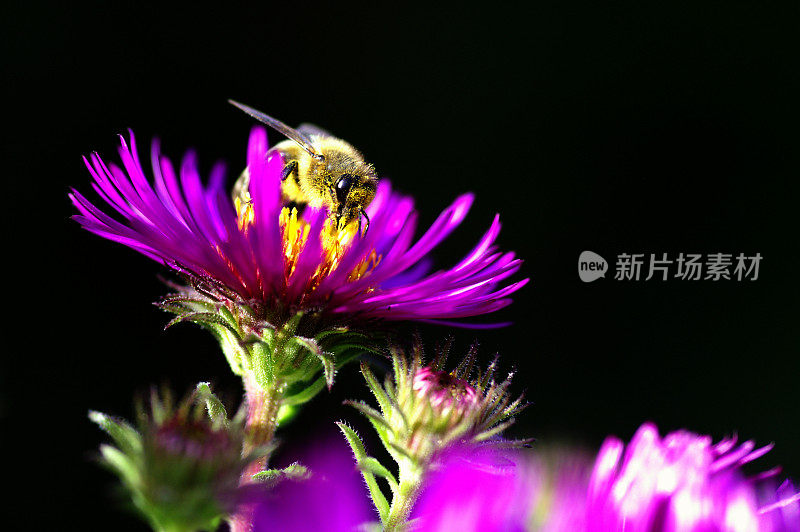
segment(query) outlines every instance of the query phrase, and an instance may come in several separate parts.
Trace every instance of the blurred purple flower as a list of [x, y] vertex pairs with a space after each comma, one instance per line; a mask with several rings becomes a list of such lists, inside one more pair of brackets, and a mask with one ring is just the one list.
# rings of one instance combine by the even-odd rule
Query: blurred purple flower
[[130, 247], [177, 270], [217, 282], [246, 300], [295, 310], [324, 310], [328, 315], [393, 320], [454, 320], [494, 312], [512, 303], [508, 296], [527, 283], [527, 278], [509, 285], [503, 282], [520, 269], [521, 261], [511, 252], [500, 252], [493, 244], [501, 228], [498, 216], [471, 252], [452, 268], [429, 273], [429, 253], [463, 221], [474, 199], [469, 193], [458, 197], [415, 243], [417, 216], [412, 199], [392, 191], [389, 181], [383, 179], [367, 211], [371, 224], [366, 236], [357, 235], [355, 229], [335, 233], [327, 224], [325, 210], [307, 207], [300, 214], [282, 207], [280, 173], [283, 165], [279, 155], [268, 157], [266, 131], [258, 126], [251, 133], [247, 156], [251, 204], [234, 203], [224, 185], [224, 168], [219, 164], [212, 169], [208, 186], [202, 186], [194, 152], [185, 155], [178, 173], [154, 141], [150, 154], [155, 180], [150, 184], [140, 163], [132, 132], [129, 146], [123, 138], [119, 150], [123, 168], [104, 162], [96, 152], [84, 161], [94, 179], [93, 188], [118, 215], [115, 220], [75, 190], [69, 195], [79, 214], [73, 217], [87, 230]]
[[627, 447], [617, 438], [609, 437], [603, 445], [591, 470], [579, 455], [530, 453], [516, 468], [500, 469], [464, 460], [453, 462], [426, 481], [426, 488], [414, 513], [421, 532], [434, 532], [452, 530], [469, 531], [615, 532], [800, 532], [800, 496], [788, 480], [777, 488], [774, 479], [780, 471], [773, 469], [749, 479], [742, 474], [741, 466], [766, 454], [772, 445], [756, 449], [751, 440], [738, 444], [733, 437], [713, 445], [711, 438], [686, 431], [676, 431], [661, 438], [655, 426], [648, 423], [640, 428]]
[[413, 530], [420, 532], [442, 532], [454, 530], [461, 532], [519, 532], [530, 530], [545, 532], [573, 532], [582, 528], [584, 521], [585, 489], [591, 462], [581, 455], [564, 453], [548, 453], [546, 457], [531, 453], [527, 456], [520, 454], [512, 455], [516, 465], [498, 466], [499, 455], [492, 453], [479, 458], [460, 456], [451, 457], [443, 467], [426, 481], [424, 492], [414, 512], [418, 527]]
[[284, 480], [258, 502], [252, 527], [253, 532], [270, 531], [303, 532], [316, 530], [334, 532], [355, 532], [363, 524], [377, 521], [377, 516], [370, 506], [366, 488], [353, 462], [351, 452], [339, 438], [330, 438], [325, 445], [316, 447], [316, 451], [300, 460], [311, 472], [311, 477], [305, 480]]
[[731, 532], [748, 531], [771, 532], [800, 530], [797, 501], [789, 484], [778, 490], [770, 487], [770, 479], [779, 472], [774, 469], [754, 478], [745, 478], [740, 467], [766, 454], [773, 445], [756, 449], [752, 440], [737, 445], [736, 437], [713, 444], [710, 436], [704, 436], [685, 431], [672, 432], [662, 439], [654, 425], [646, 423], [638, 430], [626, 448], [618, 438], [608, 437], [598, 455], [589, 485], [587, 504], [587, 532], [601, 532], [623, 530], [634, 532]]

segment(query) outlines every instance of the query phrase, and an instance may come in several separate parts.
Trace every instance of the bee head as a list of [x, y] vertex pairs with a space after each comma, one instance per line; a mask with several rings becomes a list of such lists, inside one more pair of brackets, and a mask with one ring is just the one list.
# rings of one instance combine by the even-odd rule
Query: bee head
[[334, 187], [337, 207], [335, 213], [339, 229], [344, 229], [350, 222], [360, 219], [367, 205], [371, 202], [375, 195], [376, 189], [374, 180], [366, 176], [361, 176], [356, 174], [344, 173], [336, 180]]

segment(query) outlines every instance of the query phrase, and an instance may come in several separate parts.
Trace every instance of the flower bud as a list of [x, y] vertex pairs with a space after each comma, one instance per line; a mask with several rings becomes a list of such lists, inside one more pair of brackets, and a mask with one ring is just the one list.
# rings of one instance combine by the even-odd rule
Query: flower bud
[[470, 380], [477, 349], [472, 349], [455, 369], [448, 372], [443, 369], [448, 349], [446, 345], [430, 364], [424, 364], [421, 349], [416, 347], [410, 359], [397, 349], [392, 354], [394, 373], [382, 387], [368, 367], [362, 363], [362, 372], [379, 403], [380, 413], [363, 403], [351, 403], [380, 427], [379, 433], [389, 448], [394, 449], [414, 462], [420, 464], [428, 463], [436, 454], [452, 444], [472, 444], [482, 442], [489, 444], [507, 427], [513, 423], [514, 417], [523, 408], [522, 397], [512, 400], [508, 391], [511, 375], [500, 383], [494, 381], [496, 360], [484, 372], [478, 371]]
[[[134, 505], [156, 530], [214, 530], [227, 514], [233, 511], [241, 494], [239, 486], [240, 476], [251, 461], [265, 453], [265, 449], [256, 450], [251, 455], [242, 457], [244, 438], [241, 421], [232, 422], [228, 420], [221, 405], [205, 384], [200, 384], [197, 393], [191, 395], [174, 407], [169, 394], [152, 395], [149, 411], [140, 410], [137, 428], [125, 422], [98, 412], [90, 412], [90, 418], [110, 435], [115, 445], [101, 445], [102, 462], [117, 474], [131, 497]], [[214, 402], [214, 410], [209, 403], [208, 414], [197, 400], [204, 395], [207, 403]]]

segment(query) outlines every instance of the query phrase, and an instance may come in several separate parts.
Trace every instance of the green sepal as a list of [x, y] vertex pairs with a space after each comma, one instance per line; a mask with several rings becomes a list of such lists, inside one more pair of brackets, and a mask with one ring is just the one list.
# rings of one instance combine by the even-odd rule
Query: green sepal
[[228, 427], [228, 415], [224, 406], [218, 398], [213, 393], [210, 388], [210, 383], [206, 382], [202, 382], [197, 385], [195, 392], [198, 399], [204, 401], [208, 415], [214, 424], [224, 427]]
[[494, 450], [505, 450], [525, 448], [530, 448], [536, 440], [535, 438], [528, 438], [526, 439], [500, 440], [494, 440], [481, 442], [481, 447], [486, 448], [490, 448]]
[[204, 309], [213, 312], [218, 310], [220, 305], [214, 302], [195, 297], [174, 295], [176, 296], [166, 296], [154, 304], [163, 310], [179, 314], [183, 314], [189, 311], [196, 311], [199, 309]]
[[323, 375], [318, 378], [312, 384], [307, 386], [300, 391], [289, 396], [285, 396], [282, 400], [282, 405], [289, 406], [299, 405], [309, 401], [319, 393], [326, 386], [326, 379]]
[[376, 429], [381, 437], [381, 438], [385, 438], [385, 432], [393, 430], [391, 426], [385, 418], [377, 411], [362, 401], [345, 401], [344, 404], [351, 406], [364, 415], [372, 424]]
[[275, 379], [274, 374], [274, 366], [272, 352], [269, 345], [258, 342], [254, 342], [248, 347], [251, 354], [250, 363], [250, 370], [252, 371], [256, 381], [262, 388], [266, 389], [270, 388]]
[[359, 469], [368, 471], [373, 474], [386, 479], [393, 494], [397, 493], [398, 483], [394, 475], [374, 457], [367, 456], [367, 457], [360, 461], [358, 464]]
[[[362, 475], [365, 480], [373, 502], [378, 512], [381, 522], [385, 522], [388, 516], [389, 510], [389, 504], [377, 483], [374, 473], [366, 469], [361, 468]], [[361, 464], [368, 456], [362, 441], [354, 430], [342, 422], [336, 422], [337, 425], [344, 435], [354, 454], [357, 463]]]
[[329, 390], [332, 386], [336, 370], [336, 365], [333, 353], [323, 351], [319, 344], [316, 340], [299, 336], [294, 337], [294, 339], [297, 343], [304, 347], [320, 360], [322, 364], [326, 382]]
[[473, 439], [478, 442], [484, 441], [500, 433], [509, 427], [514, 424], [515, 419], [511, 419], [497, 425], [490, 429], [478, 434]]
[[335, 334], [356, 334], [351, 331], [345, 327], [336, 327], [325, 330], [314, 337], [319, 341], [323, 340], [329, 336]]
[[285, 479], [296, 480], [305, 480], [311, 477], [311, 471], [305, 466], [297, 462], [295, 462], [284, 468], [280, 469], [268, 469], [252, 475], [251, 479], [262, 483], [275, 484], [280, 481]]
[[106, 465], [116, 472], [122, 481], [129, 486], [135, 486], [139, 483], [141, 476], [139, 470], [130, 456], [119, 449], [103, 443], [100, 448], [101, 455]]
[[374, 374], [366, 363], [362, 362], [360, 368], [369, 388], [372, 392], [378, 402], [381, 411], [385, 414], [391, 410], [391, 400], [378, 381]]
[[298, 414], [299, 410], [298, 406], [282, 404], [278, 411], [276, 419], [276, 426], [281, 426], [286, 423], [292, 420]]
[[385, 530], [381, 522], [367, 522], [359, 525], [358, 529], [353, 529], [357, 532], [384, 532]]
[[141, 450], [141, 435], [129, 424], [123, 420], [115, 419], [107, 415], [97, 411], [91, 410], [88, 415], [89, 419], [110, 435], [114, 442], [123, 452], [128, 453], [137, 452]]
[[245, 366], [250, 366], [250, 354], [239, 338], [237, 334], [232, 333], [225, 327], [213, 325], [209, 324], [208, 329], [216, 338], [233, 373], [239, 376], [243, 376], [245, 371]]
[[382, 440], [387, 450], [393, 457], [398, 463], [402, 459], [414, 463], [418, 462], [418, 458], [412, 455], [409, 450], [400, 445], [390, 441]]
[[218, 314], [207, 312], [193, 312], [177, 316], [168, 322], [164, 328], [165, 330], [181, 322], [192, 322], [201, 325], [214, 324], [222, 326], [226, 328], [235, 334], [240, 334], [236, 327], [227, 320]]

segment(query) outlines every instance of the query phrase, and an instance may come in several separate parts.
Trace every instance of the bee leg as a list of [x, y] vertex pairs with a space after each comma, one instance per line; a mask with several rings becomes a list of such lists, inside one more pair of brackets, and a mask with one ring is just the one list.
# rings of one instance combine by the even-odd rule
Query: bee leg
[[[369, 229], [370, 221], [364, 209], [362, 207], [361, 211], [361, 215], [366, 219], [366, 223], [364, 232], [362, 236], [364, 236], [365, 237]], [[359, 216], [359, 233], [361, 233], [361, 216]]]
[[285, 181], [293, 172], [296, 176], [298, 169], [298, 161], [291, 161], [284, 167], [281, 173], [281, 182]]

